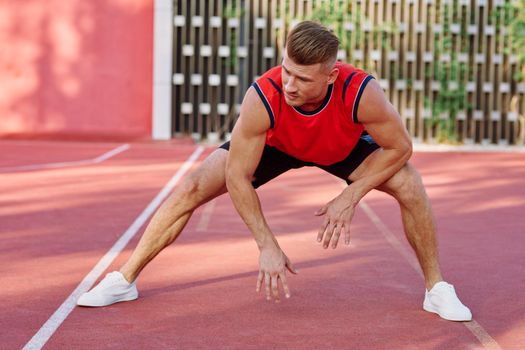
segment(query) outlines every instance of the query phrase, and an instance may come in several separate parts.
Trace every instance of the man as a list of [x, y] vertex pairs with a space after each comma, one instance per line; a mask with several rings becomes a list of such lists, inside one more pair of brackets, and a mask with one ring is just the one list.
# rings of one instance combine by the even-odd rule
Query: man
[[366, 193], [375, 188], [390, 194], [399, 202], [406, 236], [416, 254], [424, 275], [426, 289], [423, 308], [448, 320], [463, 321], [471, 320], [471, 311], [459, 301], [452, 285], [444, 282], [440, 273], [434, 224], [429, 202], [419, 175], [408, 162], [412, 152], [411, 141], [397, 112], [387, 100], [378, 83], [366, 72], [336, 61], [339, 41], [329, 30], [317, 23], [306, 21], [297, 25], [288, 35], [281, 65], [271, 69], [260, 77], [247, 92], [242, 104], [239, 118], [232, 133], [231, 143], [226, 143], [212, 153], [170, 196], [153, 217], [133, 254], [119, 271], [110, 273], [92, 290], [79, 298], [78, 306], [102, 306], [138, 298], [135, 281], [142, 269], [163, 249], [177, 239], [195, 208], [228, 191], [235, 207], [253, 235], [260, 251], [257, 291], [264, 285], [267, 299], [279, 299], [279, 280], [286, 297], [290, 297], [285, 270], [296, 273], [292, 264], [280, 247], [264, 218], [255, 189], [288, 170], [305, 166], [316, 166], [347, 181], [349, 185], [336, 197], [318, 211], [316, 215], [324, 215], [324, 221], [316, 237], [325, 248], [337, 246], [341, 233], [345, 235], [345, 243], [350, 244], [350, 224], [356, 206]]

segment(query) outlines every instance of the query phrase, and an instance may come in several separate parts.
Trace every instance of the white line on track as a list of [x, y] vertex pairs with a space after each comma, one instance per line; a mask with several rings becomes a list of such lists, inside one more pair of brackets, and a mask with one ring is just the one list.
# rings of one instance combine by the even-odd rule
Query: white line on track
[[[363, 200], [360, 201], [360, 206], [369, 218], [392, 246], [396, 250], [406, 259], [412, 268], [422, 277], [423, 277], [419, 264], [413, 253], [403, 246], [403, 245], [399, 240], [383, 222], [367, 203]], [[490, 350], [502, 350], [498, 343], [492, 338], [478, 322], [473, 319], [471, 322], [462, 322], [465, 327], [470, 330], [473, 334], [480, 342], [485, 349]]]
[[483, 145], [478, 144], [470, 145], [452, 145], [438, 144], [434, 145], [416, 142], [414, 142], [413, 145], [414, 151], [419, 152], [434, 152], [438, 153], [447, 152], [457, 152], [480, 153], [525, 153], [525, 146], [521, 145], [512, 146], [506, 145], [495, 145], [491, 144]]
[[67, 298], [24, 347], [23, 350], [41, 349], [76, 306], [76, 302], [80, 295], [90, 289], [96, 281], [120, 253], [172, 190], [185, 173], [190, 169], [193, 164], [199, 157], [203, 151], [205, 147], [199, 146], [169, 181], [117, 241], [86, 276], [71, 294]]
[[13, 172], [35, 170], [60, 168], [78, 166], [96, 164], [100, 163], [112, 157], [129, 149], [131, 145], [127, 144], [123, 144], [95, 158], [83, 160], [66, 162], [62, 162], [39, 164], [27, 165], [23, 166], [5, 167], [0, 167], [0, 173], [8, 173]]

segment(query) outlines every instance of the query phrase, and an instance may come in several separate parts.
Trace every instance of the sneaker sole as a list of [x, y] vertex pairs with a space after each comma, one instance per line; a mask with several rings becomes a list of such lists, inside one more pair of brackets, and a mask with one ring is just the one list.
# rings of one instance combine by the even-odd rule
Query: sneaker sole
[[442, 318], [450, 321], [463, 322], [471, 321], [472, 317], [469, 318], [459, 317], [452, 316], [445, 313], [441, 313], [437, 310], [431, 306], [424, 304], [423, 307], [424, 310], [431, 313], [435, 313], [436, 314]]
[[107, 304], [84, 303], [79, 303], [77, 300], [77, 304], [78, 306], [87, 307], [103, 307], [108, 306], [121, 302], [132, 301], [138, 299], [138, 293], [135, 295], [129, 296], [112, 302]]

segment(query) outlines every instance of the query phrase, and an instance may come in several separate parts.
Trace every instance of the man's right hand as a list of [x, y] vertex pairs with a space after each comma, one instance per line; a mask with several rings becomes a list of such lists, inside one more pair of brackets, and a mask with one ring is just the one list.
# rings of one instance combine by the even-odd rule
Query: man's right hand
[[288, 269], [291, 273], [296, 274], [298, 273], [288, 258], [278, 246], [273, 246], [268, 248], [262, 248], [260, 252], [259, 265], [259, 273], [257, 281], [256, 291], [259, 292], [261, 288], [264, 279], [265, 287], [266, 299], [271, 301], [272, 295], [276, 302], [280, 301], [278, 286], [278, 282], [280, 279], [286, 298], [291, 296], [286, 277], [286, 269]]

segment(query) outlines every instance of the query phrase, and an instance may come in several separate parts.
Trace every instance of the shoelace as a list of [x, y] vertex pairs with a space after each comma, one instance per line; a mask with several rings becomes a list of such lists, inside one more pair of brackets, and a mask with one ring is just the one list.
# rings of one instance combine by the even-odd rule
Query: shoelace
[[101, 284], [101, 285], [103, 284], [105, 286], [112, 286], [118, 284], [119, 281], [120, 283], [120, 278], [118, 278], [119, 276], [114, 273], [110, 273], [104, 278]]
[[450, 284], [445, 284], [447, 285], [440, 285], [437, 290], [433, 288], [431, 291], [427, 291], [427, 293], [437, 293], [438, 290], [442, 290], [444, 291], [456, 293], [455, 292], [454, 286]]

